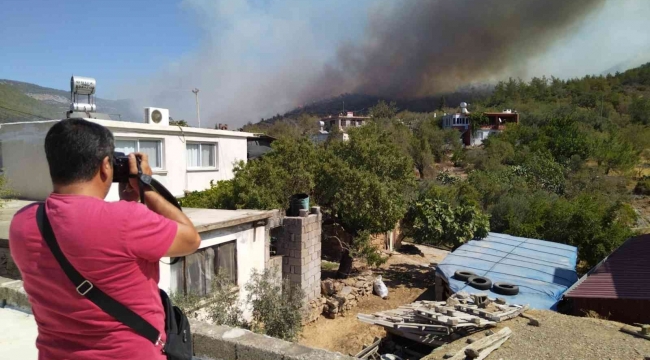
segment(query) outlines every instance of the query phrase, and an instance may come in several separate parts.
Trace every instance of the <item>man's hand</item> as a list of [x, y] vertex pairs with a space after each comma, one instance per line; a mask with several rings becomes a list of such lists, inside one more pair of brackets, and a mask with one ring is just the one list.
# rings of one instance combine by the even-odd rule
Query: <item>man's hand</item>
[[[136, 152], [128, 155], [129, 161], [129, 173], [132, 175], [138, 175], [137, 159], [141, 160], [140, 161], [140, 166], [143, 174], [152, 176], [152, 171], [149, 164], [148, 159], [148, 155], [143, 153]], [[136, 178], [130, 178], [127, 188], [130, 187], [133, 195], [136, 200], [140, 198], [139, 190], [140, 188], [138, 183], [140, 179]]]
[[137, 202], [140, 200], [138, 195], [139, 193], [137, 192], [132, 188], [130, 183], [119, 183], [119, 194], [120, 200], [131, 201]]

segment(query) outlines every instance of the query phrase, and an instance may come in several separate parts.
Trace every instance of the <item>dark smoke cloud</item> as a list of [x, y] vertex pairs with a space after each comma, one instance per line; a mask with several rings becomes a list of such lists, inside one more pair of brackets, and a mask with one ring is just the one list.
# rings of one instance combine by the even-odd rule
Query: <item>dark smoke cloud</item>
[[550, 46], [568, 37], [584, 17], [604, 4], [605, 0], [412, 0], [401, 2], [403, 6], [371, 13], [368, 28], [362, 42], [358, 44], [348, 43], [340, 47], [335, 61], [325, 66], [322, 75], [302, 94], [302, 103], [350, 92], [396, 98], [409, 98], [434, 95], [453, 90], [468, 83], [495, 79], [507, 74], [515, 76], [526, 76], [526, 62], [548, 51]]

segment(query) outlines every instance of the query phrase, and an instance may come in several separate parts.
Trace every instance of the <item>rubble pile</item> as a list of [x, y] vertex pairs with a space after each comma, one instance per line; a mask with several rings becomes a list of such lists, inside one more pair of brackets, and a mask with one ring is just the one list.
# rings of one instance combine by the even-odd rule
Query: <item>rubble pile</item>
[[322, 313], [329, 318], [333, 319], [340, 315], [345, 316], [346, 312], [354, 308], [362, 298], [372, 295], [373, 291], [373, 284], [374, 278], [371, 272], [367, 271], [358, 276], [340, 280], [327, 279], [321, 282], [321, 295]]

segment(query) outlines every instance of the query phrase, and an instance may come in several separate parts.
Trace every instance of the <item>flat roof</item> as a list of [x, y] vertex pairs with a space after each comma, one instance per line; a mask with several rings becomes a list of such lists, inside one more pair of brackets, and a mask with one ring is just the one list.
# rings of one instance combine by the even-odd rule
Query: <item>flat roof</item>
[[[167, 126], [163, 125], [124, 121], [104, 120], [85, 118], [85, 120], [99, 124], [111, 129], [116, 129], [142, 133], [185, 135], [211, 136], [232, 137], [244, 137], [242, 138], [256, 137], [256, 134], [246, 132], [214, 129], [189, 127], [183, 127], [172, 125]], [[29, 124], [50, 123], [61, 121], [63, 119], [53, 119], [49, 120], [11, 123], [5, 123], [1, 124], [2, 127], [9, 126], [13, 126]]]
[[[183, 211], [193, 223], [199, 233], [224, 228], [226, 228], [267, 219], [274, 217], [279, 212], [276, 210], [235, 210], [184, 208]], [[13, 217], [19, 210], [36, 201], [10, 200], [0, 209], [0, 246], [6, 245], [8, 240], [10, 223]]]

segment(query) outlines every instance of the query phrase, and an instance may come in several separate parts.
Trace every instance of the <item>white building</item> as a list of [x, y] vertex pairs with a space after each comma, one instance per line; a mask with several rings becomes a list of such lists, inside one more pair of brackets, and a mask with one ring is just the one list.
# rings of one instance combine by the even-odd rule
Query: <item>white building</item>
[[[198, 191], [209, 188], [211, 179], [215, 181], [231, 179], [233, 175], [233, 167], [236, 162], [247, 161], [247, 139], [255, 135], [243, 132], [139, 123], [91, 119], [85, 119], [107, 127], [112, 132], [115, 138], [116, 151], [127, 153], [135, 151], [147, 153], [155, 178], [165, 186], [174, 196], [182, 197], [185, 191]], [[48, 131], [59, 119], [33, 122], [9, 123], [0, 125], [0, 136], [3, 171], [11, 189], [15, 191], [19, 198], [33, 200], [44, 200], [52, 190], [44, 148], [44, 140]], [[108, 201], [118, 201], [117, 184], [114, 184], [107, 198]]]
[[501, 112], [484, 112], [483, 114], [489, 121], [484, 124], [480, 124], [473, 130], [471, 124], [470, 113], [467, 109], [468, 104], [464, 102], [460, 103], [461, 113], [449, 114], [445, 114], [442, 118], [442, 128], [454, 128], [459, 131], [463, 144], [467, 146], [477, 146], [482, 144], [484, 140], [488, 138], [491, 134], [499, 133], [503, 131], [507, 123], [519, 123], [519, 115], [516, 111], [508, 109]]
[[364, 126], [371, 117], [365, 116], [355, 116], [353, 112], [347, 112], [346, 115], [330, 116], [321, 119], [319, 126], [319, 133], [312, 136], [312, 142], [319, 143], [326, 141], [332, 131], [337, 131], [338, 135], [343, 141], [347, 141], [350, 138], [346, 131], [350, 128]]

